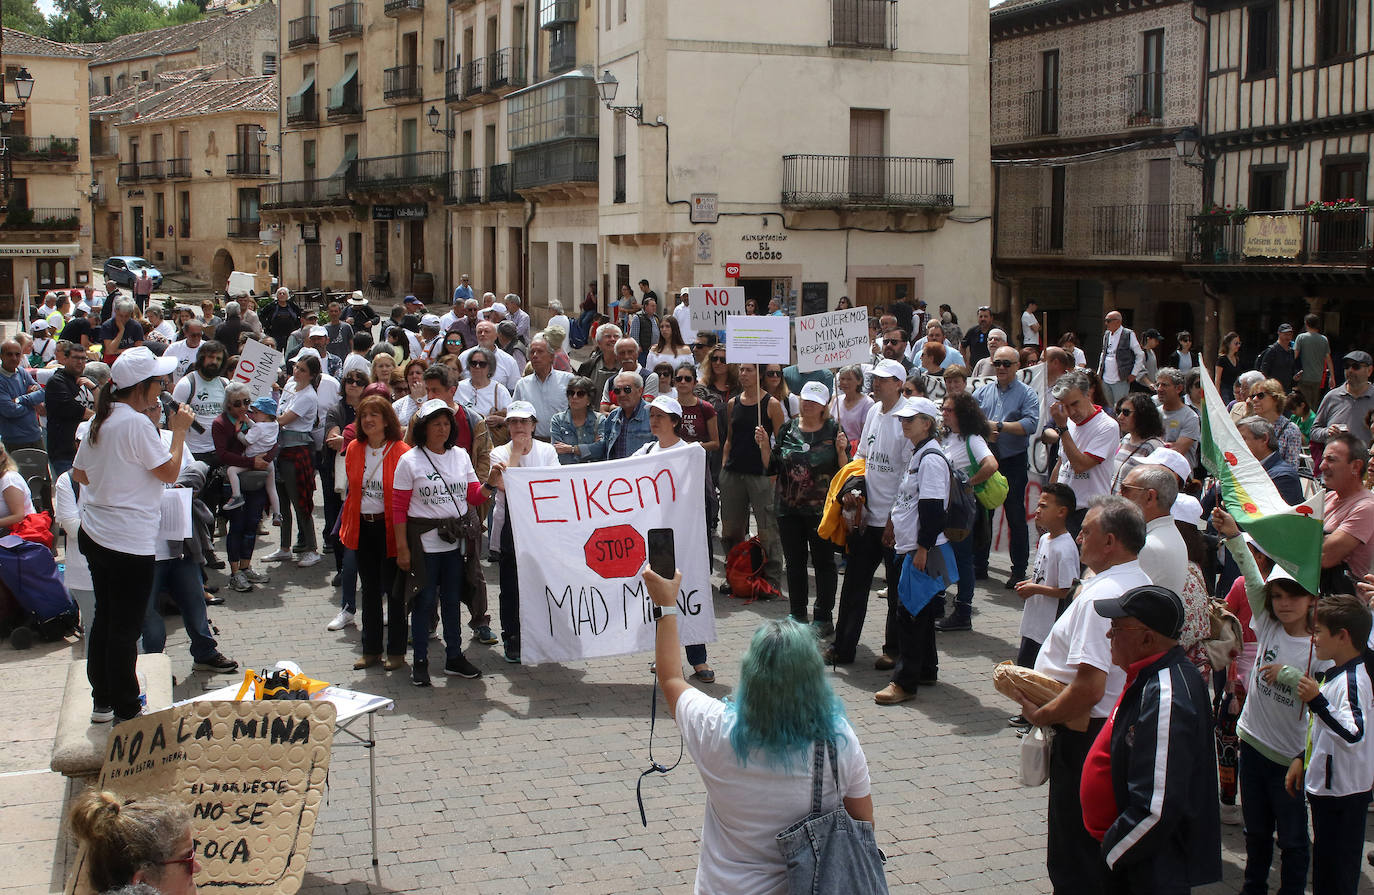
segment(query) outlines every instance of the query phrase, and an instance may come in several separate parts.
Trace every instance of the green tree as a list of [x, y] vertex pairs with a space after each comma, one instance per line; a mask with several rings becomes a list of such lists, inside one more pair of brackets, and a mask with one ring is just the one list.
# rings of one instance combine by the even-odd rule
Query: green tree
[[34, 0], [0, 0], [0, 10], [3, 14], [3, 20], [4, 26], [37, 36], [47, 36], [47, 22], [37, 8]]
[[[48, 20], [46, 37], [68, 43], [102, 42], [129, 34], [192, 22], [200, 18], [203, 13], [195, 0], [183, 0], [171, 9], [154, 0], [54, 0], [55, 14]], [[2, 0], [7, 14], [10, 4], [31, 3], [35, 0]]]

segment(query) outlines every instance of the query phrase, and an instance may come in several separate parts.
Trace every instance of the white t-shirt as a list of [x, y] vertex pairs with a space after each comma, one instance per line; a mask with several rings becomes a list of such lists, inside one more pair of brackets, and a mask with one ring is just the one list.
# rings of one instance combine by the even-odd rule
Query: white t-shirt
[[109, 550], [140, 556], [153, 556], [155, 537], [159, 526], [163, 483], [150, 471], [167, 463], [171, 456], [156, 428], [148, 418], [123, 403], [116, 403], [100, 428], [96, 440], [89, 437], [81, 441], [73, 466], [85, 471], [90, 481], [81, 494], [81, 526], [88, 536]]
[[[520, 466], [529, 468], [554, 467], [560, 465], [557, 452], [550, 443], [537, 440], [532, 440], [531, 451], [520, 458]], [[489, 528], [490, 545], [493, 550], [499, 552], [504, 527], [507, 523], [507, 505], [505, 492], [498, 490], [492, 510]], [[490, 455], [490, 461], [493, 465], [498, 463], [509, 466], [513, 442], [508, 442], [493, 449]], [[649, 445], [658, 446], [655, 441]]]
[[[297, 432], [310, 432], [314, 429], [320, 402], [315, 388], [308, 386], [302, 390], [287, 388], [283, 390], [278, 409], [278, 417], [284, 416], [288, 412], [293, 412], [297, 416], [290, 422], [282, 425], [283, 430]], [[296, 384], [292, 382], [288, 386]]]
[[364, 514], [384, 513], [384, 459], [389, 443], [385, 443], [379, 448], [365, 447], [363, 476], [361, 494], [360, 512]]
[[691, 324], [690, 305], [680, 303], [674, 308], [673, 313], [674, 318], [678, 321], [680, 334], [684, 342], [690, 344], [695, 341], [695, 337], [696, 333]]
[[195, 421], [201, 425], [203, 432], [197, 432], [194, 427], [187, 430], [184, 444], [194, 454], [213, 452], [215, 448], [212, 432], [213, 422], [223, 411], [226, 380], [219, 378], [207, 381], [195, 372], [178, 380], [172, 391], [173, 399], [190, 407], [195, 417]]
[[1075, 366], [1081, 368], [1086, 368], [1086, 356], [1081, 347], [1075, 346], [1072, 351]]
[[[1055, 589], [1067, 589], [1078, 578], [1080, 563], [1076, 542], [1067, 531], [1054, 538], [1048, 533], [1042, 534], [1039, 540], [1031, 581]], [[1025, 598], [1019, 636], [1044, 644], [1054, 624], [1060, 600], [1037, 594]]]
[[[927, 441], [912, 457], [898, 487], [891, 511], [895, 539], [894, 550], [899, 554], [916, 552], [919, 523], [918, 516], [918, 501], [925, 499], [939, 499], [948, 507], [950, 466], [938, 456], [941, 449], [937, 442]], [[942, 531], [936, 538], [936, 546], [948, 542]]]
[[[53, 500], [55, 521], [63, 528], [66, 539], [65, 567], [63, 574], [63, 582], [69, 590], [91, 591], [93, 587], [88, 565], [78, 546], [80, 526], [80, 512], [71, 473], [67, 472], [54, 481]], [[90, 620], [82, 619], [89, 626]]]
[[1307, 732], [1307, 713], [1295, 690], [1276, 681], [1272, 684], [1266, 683], [1257, 670], [1260, 666], [1275, 663], [1292, 666], [1312, 677], [1331, 667], [1332, 662], [1316, 658], [1310, 636], [1290, 636], [1279, 621], [1267, 611], [1252, 614], [1250, 627], [1257, 637], [1257, 658], [1246, 681], [1247, 697], [1236, 727], [1242, 737], [1258, 743], [1274, 756], [1294, 757], [1304, 752]]
[[407, 394], [393, 402], [393, 408], [397, 415], [400, 423], [403, 427], [408, 424], [411, 418], [418, 409], [419, 405], [411, 396]]
[[240, 437], [245, 446], [244, 455], [250, 457], [261, 456], [270, 452], [277, 444], [280, 428], [279, 424], [273, 420], [258, 422], [250, 421], [251, 424], [247, 431], [241, 433]]
[[[690, 687], [677, 702], [675, 720], [687, 750], [697, 767], [707, 794], [695, 891], [699, 893], [787, 893], [786, 864], [776, 844], [779, 831], [810, 814], [812, 752], [795, 759], [791, 769], [775, 769], [762, 756], [754, 756], [742, 767], [730, 742], [731, 716], [724, 703]], [[836, 792], [828, 758], [823, 776], [822, 811], [831, 811], [841, 806], [843, 798], [864, 798], [872, 793], [868, 768], [862, 748], [848, 722], [841, 722], [842, 739], [835, 745], [840, 792]]]
[[503, 384], [495, 380], [490, 380], [485, 388], [477, 389], [470, 379], [459, 383], [455, 397], [456, 403], [472, 410], [484, 418], [495, 410], [506, 410], [511, 400], [511, 394]]
[[1038, 324], [1036, 316], [1028, 311], [1024, 311], [1021, 316], [1022, 337], [1024, 345], [1039, 345], [1040, 341], [1039, 334], [1032, 328]]
[[175, 342], [168, 346], [164, 352], [164, 356], [175, 357], [178, 361], [178, 366], [173, 374], [179, 379], [185, 376], [189, 371], [194, 362], [203, 342], [194, 347], [190, 346], [186, 340], [182, 339]]
[[1119, 447], [1120, 429], [1116, 421], [1098, 407], [1092, 416], [1081, 424], [1069, 420], [1069, 431], [1080, 452], [1102, 460], [1089, 470], [1082, 473], [1075, 472], [1064, 451], [1060, 451], [1061, 465], [1058, 481], [1068, 485], [1075, 492], [1078, 507], [1087, 507], [1092, 498], [1110, 494], [1113, 466], [1109, 460], [1114, 457]]
[[886, 524], [898, 486], [915, 448], [902, 432], [901, 419], [890, 412], [885, 414], [880, 403], [875, 403], [869, 410], [863, 429], [857, 454], [866, 458], [866, 477], [867, 499], [864, 521], [866, 525], [880, 527]]
[[1171, 590], [1182, 596], [1188, 573], [1187, 565], [1188, 561], [1187, 547], [1171, 515], [1167, 515], [1147, 522], [1147, 540], [1138, 557], [1138, 562], [1154, 584]]
[[669, 363], [675, 371], [682, 367], [694, 364], [694, 360], [690, 351], [676, 356], [670, 352], [658, 353], [652, 350], [648, 353], [645, 367], [652, 372], [661, 363]]
[[[523, 366], [518, 367], [514, 358], [507, 352], [499, 348], [485, 349], [496, 356], [496, 369], [488, 371], [491, 379], [504, 385], [508, 392], [513, 392], [520, 378], [524, 375]], [[459, 357], [466, 378], [468, 374], [467, 363], [469, 356], [477, 345], [464, 351]]]
[[[971, 480], [976, 474], [979, 466], [986, 457], [992, 456], [992, 453], [983, 437], [977, 435], [967, 438], [950, 432], [941, 438], [940, 444], [951, 464], [957, 469], [963, 469]], [[971, 463], [968, 456], [971, 448], [974, 459]]]
[[[478, 482], [467, 451], [454, 447], [437, 456], [421, 446], [407, 452], [398, 462], [393, 479], [393, 489], [412, 492], [407, 512], [408, 516], [429, 519], [458, 518], [466, 513], [468, 484]], [[444, 542], [435, 530], [423, 534], [421, 540], [422, 548], [428, 553], [450, 552], [459, 548], [459, 544]], [[442, 483], [436, 476], [436, 469]]]
[[571, 326], [569, 317], [565, 314], [552, 315], [547, 322], [545, 329], [556, 327], [561, 328], [565, 334], [570, 333]]
[[1107, 632], [1110, 626], [1109, 620], [1098, 614], [1093, 605], [1098, 600], [1118, 597], [1128, 589], [1152, 583], [1135, 560], [1108, 568], [1085, 583], [1077, 596], [1054, 624], [1042, 645], [1035, 667], [1036, 671], [1067, 685], [1074, 681], [1079, 665], [1087, 665], [1108, 673], [1103, 695], [1090, 712], [1092, 718], [1107, 718], [1112, 711], [1124, 687], [1125, 671], [1113, 663]]
[[[26, 516], [35, 512], [30, 489], [23, 477], [20, 473], [11, 469], [0, 476], [0, 493], [14, 487], [18, 489], [24, 494], [24, 512]], [[8, 503], [6, 505], [4, 514], [8, 515]]]
[[169, 343], [176, 339], [176, 332], [174, 327], [170, 321], [164, 320], [159, 324], [150, 330], [149, 335], [161, 337], [162, 341]]

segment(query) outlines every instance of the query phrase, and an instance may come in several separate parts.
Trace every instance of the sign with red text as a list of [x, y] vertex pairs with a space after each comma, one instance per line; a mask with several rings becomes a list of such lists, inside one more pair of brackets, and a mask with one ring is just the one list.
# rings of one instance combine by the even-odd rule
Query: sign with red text
[[653, 528], [673, 529], [676, 565], [684, 573], [678, 599], [680, 640], [685, 645], [716, 640], [707, 542], [704, 488], [707, 472], [705, 451], [697, 444], [679, 443], [683, 446], [617, 461], [541, 468], [511, 467], [504, 471], [508, 511], [520, 564], [521, 659], [526, 665], [653, 651], [655, 632], [652, 605], [639, 573], [645, 562], [645, 535]]
[[745, 313], [745, 295], [743, 287], [689, 287], [690, 322], [694, 331], [722, 331], [726, 328], [725, 321], [728, 316], [741, 315]]
[[265, 395], [270, 396], [277, 379], [277, 374], [284, 361], [283, 354], [250, 337], [245, 343], [234, 372], [233, 381], [247, 385], [254, 399]]
[[799, 317], [796, 320], [797, 369], [802, 373], [871, 361], [872, 355], [871, 342], [868, 329], [868, 313], [865, 306]]

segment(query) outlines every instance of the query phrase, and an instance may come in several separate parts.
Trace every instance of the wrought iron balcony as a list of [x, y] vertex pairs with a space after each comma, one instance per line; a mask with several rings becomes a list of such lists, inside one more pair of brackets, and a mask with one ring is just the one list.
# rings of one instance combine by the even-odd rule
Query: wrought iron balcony
[[482, 181], [482, 169], [477, 168], [450, 171], [448, 177], [448, 183], [444, 203], [452, 205], [481, 203], [482, 199], [481, 185]]
[[487, 79], [486, 86], [488, 91], [502, 95], [513, 90], [526, 86], [526, 81], [523, 50], [519, 48], [504, 48], [487, 56]]
[[123, 162], [119, 164], [117, 178], [117, 183], [136, 182], [139, 180], [139, 167], [137, 162]]
[[384, 7], [384, 14], [388, 16], [395, 17], [417, 12], [422, 12], [424, 8], [424, 4], [423, 0], [386, 0]]
[[1189, 261], [1200, 264], [1284, 266], [1289, 265], [1374, 266], [1374, 208], [1366, 206], [1330, 207], [1242, 214], [1221, 213], [1196, 215], [1189, 218]]
[[363, 191], [387, 190], [403, 187], [430, 187], [437, 191], [443, 190], [447, 167], [446, 154], [442, 151], [425, 151], [416, 153], [358, 159], [351, 173], [347, 178], [347, 187], [352, 190]]
[[419, 65], [411, 64], [384, 69], [383, 96], [384, 100], [390, 102], [412, 102], [421, 100], [421, 94], [419, 72]]
[[578, 0], [540, 0], [539, 7], [539, 23], [541, 29], [551, 29], [578, 22]]
[[166, 162], [166, 177], [170, 180], [174, 179], [178, 180], [189, 179], [192, 175], [190, 165], [191, 159], [188, 157], [168, 159]]
[[351, 204], [346, 194], [344, 177], [315, 179], [266, 184], [259, 188], [261, 210], [278, 210], [296, 208], [343, 206]]
[[511, 166], [507, 164], [486, 167], [486, 194], [485, 201], [491, 203], [518, 202], [520, 198], [514, 189]]
[[288, 96], [286, 117], [288, 125], [300, 125], [317, 123], [318, 119], [317, 104], [317, 93], [313, 90], [300, 96]]
[[156, 180], [160, 180], [164, 179], [165, 173], [165, 162], [161, 160], [154, 161], [144, 161], [138, 163], [138, 179], [142, 181]]
[[832, 14], [832, 46], [889, 49], [895, 49], [897, 45], [897, 3], [893, 0], [831, 0]]
[[152, 226], [152, 238], [162, 238], [167, 228], [165, 219], [154, 219]]
[[470, 101], [490, 101], [486, 84], [487, 63], [485, 58], [479, 58], [471, 61], [462, 67], [461, 83], [463, 98]]
[[462, 86], [462, 68], [451, 68], [446, 70], [445, 77], [445, 103], [459, 103], [463, 101], [464, 97]]
[[319, 40], [318, 27], [318, 16], [303, 16], [288, 21], [288, 39], [287, 44], [289, 49], [294, 49], [305, 46], [318, 44]]
[[940, 158], [863, 156], [787, 155], [783, 157], [782, 205], [794, 208], [866, 208], [881, 209], [904, 208], [949, 209], [953, 206], [953, 160]]
[[538, 144], [512, 152], [512, 166], [515, 172], [511, 182], [516, 191], [539, 187], [576, 183], [598, 183], [598, 139], [579, 137]]
[[270, 154], [262, 153], [252, 154], [229, 154], [226, 158], [226, 171], [229, 176], [250, 177], [271, 176]]
[[1057, 134], [1059, 130], [1059, 89], [1055, 87], [1028, 91], [1022, 94], [1022, 101], [1024, 128], [1023, 136], [1030, 138]]
[[331, 7], [329, 11], [329, 39], [333, 41], [340, 41], [362, 36], [363, 30], [363, 3], [354, 1], [348, 2]]
[[1165, 72], [1160, 71], [1132, 74], [1127, 77], [1127, 99], [1128, 119], [1126, 123], [1129, 127], [1156, 125], [1162, 124], [1164, 112], [1163, 92]]
[[1188, 215], [1195, 210], [1193, 206], [1185, 204], [1144, 204], [1135, 205], [1098, 206], [1093, 208], [1092, 254], [1096, 256], [1113, 256], [1130, 257], [1153, 256], [1180, 257], [1185, 253], [1188, 242]]
[[11, 230], [77, 230], [80, 226], [79, 210], [75, 208], [27, 208], [20, 205], [10, 205], [0, 221], [0, 229]]
[[326, 113], [327, 121], [339, 121], [359, 118], [363, 115], [360, 81], [359, 77], [355, 77], [342, 85], [328, 88], [327, 94]]
[[5, 138], [6, 150], [12, 162], [45, 162], [76, 163], [79, 158], [79, 140], [75, 137], [69, 137], [14, 135]]
[[261, 229], [261, 221], [257, 218], [231, 217], [227, 219], [227, 237], [233, 239], [247, 239], [258, 240]]

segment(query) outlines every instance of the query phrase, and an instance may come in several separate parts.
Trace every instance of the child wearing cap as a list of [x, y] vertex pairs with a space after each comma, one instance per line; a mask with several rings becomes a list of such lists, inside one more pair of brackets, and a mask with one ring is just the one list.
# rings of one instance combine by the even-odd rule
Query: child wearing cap
[[[252, 458], [267, 455], [277, 447], [280, 428], [276, 420], [277, 404], [271, 397], [261, 396], [251, 403], [245, 428], [241, 430], [240, 437], [245, 445], [244, 457]], [[231, 499], [223, 505], [226, 511], [236, 509], [244, 504], [239, 477], [246, 467], [227, 465], [225, 469], [231, 490]], [[266, 490], [274, 524], [280, 524], [281, 518], [278, 495], [275, 487], [276, 465], [274, 460], [269, 460], [266, 470], [268, 486]]]
[[33, 342], [29, 348], [27, 357], [29, 366], [36, 369], [44, 367], [55, 358], [56, 350], [56, 340], [51, 337], [51, 327], [47, 320], [43, 319], [34, 320], [30, 327]]

